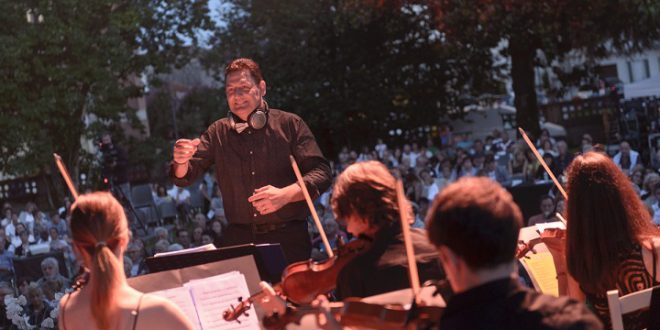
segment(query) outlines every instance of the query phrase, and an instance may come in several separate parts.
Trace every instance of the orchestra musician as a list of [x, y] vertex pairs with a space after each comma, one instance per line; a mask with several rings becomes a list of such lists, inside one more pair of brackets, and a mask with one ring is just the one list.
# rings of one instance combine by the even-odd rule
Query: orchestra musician
[[445, 330], [452, 329], [601, 329], [602, 325], [584, 304], [567, 297], [555, 298], [522, 287], [515, 275], [515, 255], [519, 231], [523, 223], [521, 213], [510, 194], [497, 183], [487, 178], [470, 177], [461, 179], [445, 188], [435, 199], [427, 217], [427, 227], [429, 239], [436, 247], [445, 272], [454, 292], [439, 320], [438, 328]]
[[155, 295], [145, 294], [130, 287], [127, 283], [122, 260], [129, 240], [129, 230], [124, 210], [117, 200], [109, 193], [97, 192], [79, 196], [71, 208], [70, 228], [74, 249], [87, 270], [88, 280], [75, 291], [68, 294], [61, 299], [58, 320], [58, 329], [194, 329], [193, 325], [179, 308], [168, 300]]
[[[640, 290], [660, 285], [660, 230], [653, 225], [651, 216], [634, 190], [628, 178], [608, 156], [597, 152], [588, 152], [575, 158], [567, 170], [568, 195], [566, 216], [567, 224], [567, 231], [554, 231], [542, 238], [553, 255], [561, 288], [566, 288], [565, 292], [559, 292], [587, 302], [606, 325], [611, 326], [606, 291], [616, 289], [621, 296]], [[639, 329], [648, 327], [648, 311], [623, 314], [624, 326], [631, 329]]]
[[[338, 299], [350, 297], [364, 297], [410, 287], [406, 256], [401, 229], [399, 210], [395, 188], [396, 180], [382, 163], [375, 161], [354, 163], [341, 173], [335, 183], [331, 200], [332, 209], [337, 219], [344, 221], [348, 231], [359, 239], [371, 241], [369, 248], [353, 259], [339, 272], [335, 294]], [[429, 244], [424, 229], [413, 228], [411, 233], [420, 281], [445, 278], [439, 265], [434, 247]]]

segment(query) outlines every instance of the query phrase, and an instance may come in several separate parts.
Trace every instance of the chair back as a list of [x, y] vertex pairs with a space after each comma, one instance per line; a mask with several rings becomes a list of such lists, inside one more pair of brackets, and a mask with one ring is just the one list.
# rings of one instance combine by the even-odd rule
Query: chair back
[[153, 197], [151, 188], [149, 184], [143, 184], [132, 187], [131, 195], [132, 199], [133, 206], [137, 208], [144, 207], [149, 207], [154, 205]]
[[653, 289], [660, 289], [660, 287], [653, 287], [642, 290], [620, 297], [618, 290], [611, 290], [607, 292], [607, 296], [611, 321], [613, 330], [624, 330], [623, 315], [631, 312], [650, 307]]
[[159, 212], [162, 220], [174, 218], [176, 218], [178, 215], [176, 207], [174, 203], [170, 201], [163, 201], [158, 207]]

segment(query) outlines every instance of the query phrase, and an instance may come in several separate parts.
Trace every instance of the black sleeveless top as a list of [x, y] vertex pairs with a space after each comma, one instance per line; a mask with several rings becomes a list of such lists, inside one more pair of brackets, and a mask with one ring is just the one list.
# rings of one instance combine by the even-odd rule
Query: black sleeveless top
[[[638, 291], [660, 285], [660, 282], [656, 281], [656, 255], [655, 246], [652, 246], [653, 264], [653, 269], [652, 274], [648, 272], [644, 264], [641, 245], [635, 244], [626, 257], [622, 255], [622, 260], [617, 271], [616, 286], [612, 288], [619, 290], [619, 296], [623, 296]], [[600, 292], [596, 294], [592, 294], [585, 292], [587, 299], [587, 303], [592, 306], [593, 310], [607, 328], [612, 328], [606, 292]], [[623, 315], [624, 329], [645, 329], [649, 323], [649, 310], [641, 310]]]

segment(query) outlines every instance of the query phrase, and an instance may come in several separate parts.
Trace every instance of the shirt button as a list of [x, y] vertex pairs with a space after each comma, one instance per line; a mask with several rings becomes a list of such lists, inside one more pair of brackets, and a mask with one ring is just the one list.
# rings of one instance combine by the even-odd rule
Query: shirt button
[[252, 155], [253, 153], [253, 151], [249, 151], [249, 154]]
[[253, 175], [255, 175], [255, 172], [253, 171], [250, 173]]
[[258, 215], [255, 213], [252, 215], [255, 217]]

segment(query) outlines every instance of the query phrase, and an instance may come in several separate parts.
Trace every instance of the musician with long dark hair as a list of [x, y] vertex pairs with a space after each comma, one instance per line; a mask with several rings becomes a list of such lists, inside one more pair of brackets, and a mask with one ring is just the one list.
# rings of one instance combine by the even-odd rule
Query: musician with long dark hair
[[[383, 164], [376, 161], [367, 161], [353, 164], [341, 173], [334, 186], [331, 205], [337, 219], [345, 222], [348, 232], [358, 237], [372, 242], [368, 250], [351, 261], [340, 271], [336, 292], [338, 298], [363, 297], [410, 287], [407, 264], [395, 187], [397, 181]], [[424, 229], [412, 228], [411, 235], [421, 283], [433, 279], [443, 279], [444, 275], [437, 260], [435, 248], [429, 243]]]
[[[567, 170], [568, 180], [567, 223], [565, 252], [562, 256], [563, 241], [548, 239], [544, 240], [554, 255], [561, 287], [566, 287], [569, 295], [578, 298], [585, 299], [605, 324], [609, 324], [610, 320], [606, 295], [607, 290], [617, 289], [621, 296], [660, 284], [660, 232], [652, 223], [650, 214], [634, 190], [628, 178], [606, 155], [595, 152], [588, 152], [583, 155], [576, 157]], [[646, 313], [633, 313], [624, 315], [625, 328], [646, 328]], [[564, 271], [568, 271], [570, 278]]]

